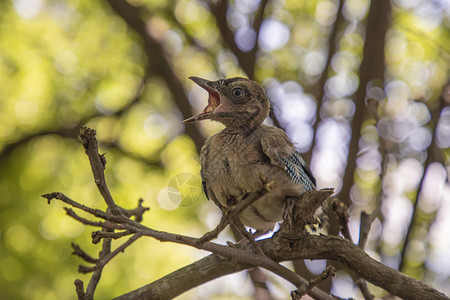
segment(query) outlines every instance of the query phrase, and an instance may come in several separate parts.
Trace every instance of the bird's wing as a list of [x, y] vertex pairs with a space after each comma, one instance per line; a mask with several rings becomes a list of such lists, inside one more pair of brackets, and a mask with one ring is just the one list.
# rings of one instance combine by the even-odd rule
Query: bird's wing
[[271, 133], [263, 135], [260, 140], [264, 154], [268, 157], [273, 165], [280, 167], [285, 170], [292, 180], [296, 183], [303, 184], [306, 190], [314, 190], [316, 186], [316, 181], [309, 168], [306, 163], [290, 141], [284, 131], [278, 130], [271, 132]]
[[201, 150], [200, 155], [201, 169], [202, 187], [206, 197], [207, 197], [208, 200], [210, 200], [210, 198], [208, 194], [208, 189], [206, 179], [206, 175], [205, 177], [204, 171], [206, 167], [206, 161], [209, 154], [209, 140], [206, 140], [205, 144], [204, 145]]
[[207, 176], [205, 176], [205, 171], [207, 167], [206, 164], [207, 158], [209, 154], [210, 146], [210, 139], [207, 139], [202, 149], [200, 155], [201, 169], [202, 187], [205, 195], [207, 199], [213, 201], [216, 206], [217, 206], [222, 210], [223, 210], [223, 206], [216, 198], [214, 194], [210, 188], [211, 188], [210, 184], [207, 181]]

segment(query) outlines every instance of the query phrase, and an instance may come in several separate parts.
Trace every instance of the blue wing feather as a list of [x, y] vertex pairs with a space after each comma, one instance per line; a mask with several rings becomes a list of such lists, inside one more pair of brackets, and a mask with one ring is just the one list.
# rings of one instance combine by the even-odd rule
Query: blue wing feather
[[316, 186], [316, 181], [309, 168], [299, 153], [295, 152], [289, 157], [281, 157], [281, 159], [284, 163], [288, 174], [295, 183], [303, 184], [306, 190], [314, 190]]

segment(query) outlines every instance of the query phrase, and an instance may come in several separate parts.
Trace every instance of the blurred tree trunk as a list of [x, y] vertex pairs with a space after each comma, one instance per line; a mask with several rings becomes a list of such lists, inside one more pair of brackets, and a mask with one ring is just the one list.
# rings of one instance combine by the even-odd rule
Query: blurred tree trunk
[[[376, 1], [371, 1], [366, 24], [366, 37], [363, 52], [363, 56], [359, 71], [359, 87], [353, 96], [353, 100], [355, 104], [355, 113], [351, 125], [351, 139], [348, 148], [348, 152], [347, 165], [344, 174], [342, 188], [338, 196], [348, 207], [352, 202], [349, 195], [354, 182], [354, 173], [356, 170], [356, 161], [359, 150], [359, 141], [364, 121], [371, 117], [370, 111], [366, 104], [366, 89], [370, 81], [378, 80], [382, 83], [384, 82], [385, 62], [385, 55], [384, 51], [385, 45], [385, 38], [390, 22], [390, 14], [391, 8], [389, 0], [380, 0]], [[330, 226], [329, 233], [335, 235], [339, 235], [339, 226], [336, 218], [332, 212], [329, 217], [330, 221]], [[331, 288], [331, 284], [325, 287], [327, 292]], [[326, 265], [330, 265], [329, 261]]]
[[[427, 170], [431, 163], [436, 162], [443, 164], [446, 163], [436, 142], [437, 131], [440, 114], [446, 105], [445, 97], [448, 96], [450, 89], [450, 81], [443, 88], [442, 92], [438, 101], [439, 105], [434, 108], [435, 109], [430, 108], [431, 114], [430, 129], [433, 131], [431, 143], [427, 150], [427, 158], [424, 165], [424, 169], [421, 180], [420, 180], [413, 206], [413, 210], [408, 227], [402, 249], [401, 248], [400, 260], [398, 270], [407, 273], [408, 259], [408, 248], [412, 240], [416, 238], [421, 239], [420, 242], [428, 246], [428, 241], [414, 235], [416, 229], [420, 228], [425, 229], [427, 233], [436, 217], [437, 208], [433, 213], [420, 211], [419, 202], [422, 196], [422, 190], [425, 178], [427, 175]], [[416, 265], [412, 268], [417, 269], [424, 269], [424, 261], [420, 265]], [[432, 217], [426, 218], [422, 216], [432, 214]], [[417, 217], [422, 214], [421, 218]], [[423, 273], [419, 271], [418, 273]]]
[[[325, 67], [314, 89], [318, 91], [314, 93], [316, 97], [316, 118], [313, 127], [313, 141], [309, 151], [303, 154], [302, 155], [305, 161], [310, 165], [316, 139], [316, 134], [320, 119], [319, 113], [322, 106], [325, 94], [325, 84], [329, 76], [331, 67], [331, 62], [339, 43], [339, 36], [343, 26], [344, 20], [342, 12], [345, 1], [344, 0], [340, 0], [336, 15], [336, 19], [334, 23], [328, 39], [328, 55]], [[311, 278], [314, 276], [307, 268], [303, 260], [293, 261], [295, 272], [306, 278]], [[331, 289], [332, 282], [327, 280], [318, 285], [322, 290], [329, 292]]]
[[315, 146], [316, 136], [317, 129], [320, 122], [320, 117], [319, 113], [322, 106], [325, 94], [325, 85], [330, 73], [331, 67], [331, 62], [334, 55], [336, 51], [338, 43], [338, 35], [340, 38], [340, 33], [342, 29], [342, 24], [345, 22], [342, 12], [345, 1], [341, 0], [339, 3], [338, 9], [336, 15], [336, 19], [333, 25], [333, 28], [328, 39], [328, 54], [326, 63], [323, 71], [318, 81], [318, 92], [314, 93], [316, 97], [316, 117], [315, 121], [313, 125], [313, 141], [309, 151], [303, 154], [304, 159], [310, 166], [313, 151]]
[[[174, 103], [180, 111], [184, 119], [191, 117], [194, 113], [187, 97], [182, 83], [176, 74], [171, 61], [169, 60], [168, 55], [164, 50], [160, 43], [151, 35], [148, 29], [148, 24], [141, 20], [140, 15], [142, 13], [141, 9], [133, 5], [126, 1], [118, 0], [108, 0], [110, 7], [142, 38], [146, 56], [148, 61], [147, 66], [147, 73], [154, 76], [158, 76], [164, 80], [172, 94]], [[185, 131], [192, 139], [199, 153], [205, 139], [197, 126], [186, 126]]]
[[358, 145], [364, 121], [368, 119], [370, 115], [366, 103], [366, 89], [369, 82], [373, 80], [378, 80], [383, 83], [384, 82], [385, 62], [385, 55], [384, 51], [385, 45], [385, 38], [390, 22], [390, 14], [391, 8], [389, 0], [371, 1], [370, 8], [368, 14], [366, 36], [363, 53], [363, 57], [359, 72], [359, 76], [360, 84], [353, 98], [355, 105], [355, 112], [354, 117], [351, 123], [351, 140], [349, 146], [347, 164], [344, 175], [342, 188], [339, 194], [340, 198], [348, 205], [351, 204], [350, 195], [350, 191], [354, 181], [354, 174], [356, 167], [356, 160], [359, 149]]

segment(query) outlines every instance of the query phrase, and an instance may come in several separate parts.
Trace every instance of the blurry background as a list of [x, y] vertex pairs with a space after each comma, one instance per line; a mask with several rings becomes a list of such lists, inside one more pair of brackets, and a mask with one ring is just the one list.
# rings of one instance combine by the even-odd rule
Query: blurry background
[[[117, 203], [126, 208], [134, 207], [141, 196], [151, 211], [144, 216], [144, 223], [153, 228], [197, 237], [219, 222], [220, 213], [200, 192], [198, 152], [206, 137], [221, 129], [221, 124], [209, 122], [185, 126], [181, 121], [199, 111], [206, 105], [207, 93], [188, 80], [193, 75], [211, 79], [235, 76], [249, 77], [263, 84], [272, 103], [273, 113], [267, 123], [283, 127], [311, 165], [320, 187], [336, 187], [341, 199], [350, 205], [352, 235], [357, 241], [360, 211], [377, 213], [366, 249], [371, 256], [394, 268], [427, 282], [445, 293], [450, 293], [450, 188], [448, 176], [450, 167], [450, 88], [447, 84], [450, 59], [450, 4], [448, 0], [379, 0], [371, 2], [367, 0], [249, 0], [221, 1], [102, 0], [14, 0], [0, 3], [0, 299], [71, 299], [76, 298], [73, 283], [77, 277], [87, 281], [89, 277], [75, 272], [80, 259], [71, 256], [70, 242], [74, 241], [94, 256], [101, 248], [90, 244], [90, 228], [86, 228], [66, 216], [60, 203], [54, 201], [50, 207], [40, 194], [59, 191], [84, 204], [105, 208], [94, 184], [87, 159], [76, 137], [80, 126], [87, 125], [97, 130], [102, 152], [106, 152], [108, 184]], [[140, 240], [105, 267], [96, 295], [98, 299], [107, 299], [137, 288], [208, 254], [184, 246], [162, 243], [148, 238]], [[179, 299], [247, 299], [253, 297], [255, 289], [246, 271], [214, 281], [183, 295]], [[330, 290], [341, 297], [362, 297], [342, 267]], [[270, 274], [265, 279], [273, 299], [286, 299], [293, 287]], [[322, 272], [325, 262], [308, 262], [295, 265], [305, 277]], [[233, 238], [226, 231], [220, 236], [219, 243]], [[371, 286], [372, 292], [381, 297], [385, 292]]]

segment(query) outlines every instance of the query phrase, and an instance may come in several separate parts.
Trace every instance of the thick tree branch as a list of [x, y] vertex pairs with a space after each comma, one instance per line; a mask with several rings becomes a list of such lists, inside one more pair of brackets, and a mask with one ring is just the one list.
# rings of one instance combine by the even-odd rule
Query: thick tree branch
[[[275, 261], [285, 261], [309, 259], [330, 259], [339, 261], [365, 279], [395, 295], [405, 299], [448, 299], [445, 295], [432, 288], [423, 282], [407, 276], [374, 260], [362, 251], [358, 246], [338, 237], [314, 236], [310, 235], [297, 242], [287, 251], [277, 251], [272, 239], [258, 241], [264, 251]], [[249, 268], [251, 264], [225, 259], [213, 254], [190, 265], [176, 271], [158, 280], [131, 292], [118, 297], [115, 299], [170, 299], [177, 296], [186, 291], [211, 280]]]
[[251, 267], [248, 263], [241, 263], [235, 260], [226, 259], [215, 254], [212, 254], [189, 265], [179, 269], [151, 283], [140, 288], [115, 298], [116, 300], [137, 299], [152, 299], [157, 300], [168, 299], [172, 299], [191, 289], [223, 276], [241, 271]]

